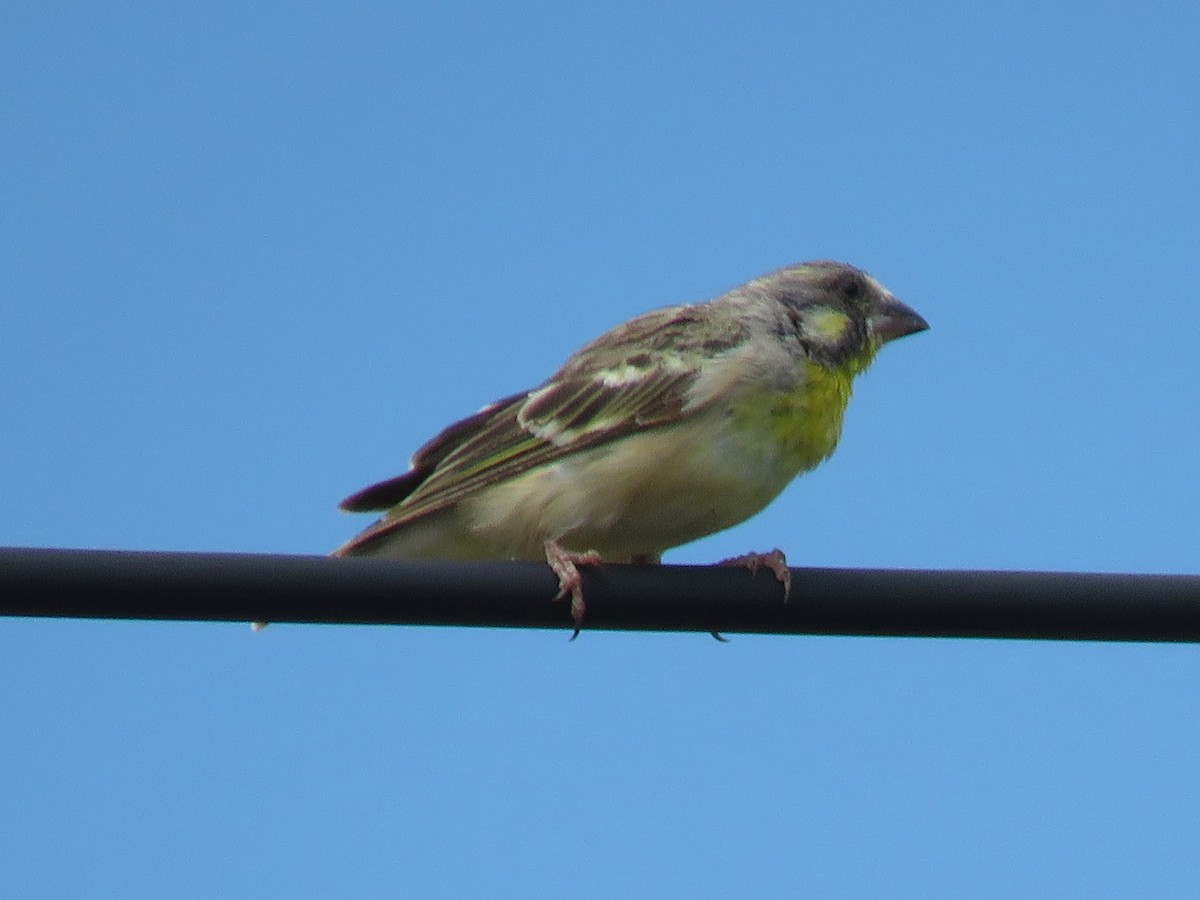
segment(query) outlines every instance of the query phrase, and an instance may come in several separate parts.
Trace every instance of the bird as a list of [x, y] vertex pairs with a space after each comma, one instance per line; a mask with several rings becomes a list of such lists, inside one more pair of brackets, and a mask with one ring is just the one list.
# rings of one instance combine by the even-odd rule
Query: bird
[[[405, 473], [362, 489], [341, 502], [342, 511], [382, 513], [382, 517], [332, 552], [331, 556], [459, 560], [545, 560], [559, 579], [558, 600], [569, 597], [577, 635], [586, 611], [580, 566], [608, 563], [659, 563], [664, 551], [736, 525], [762, 510], [794, 478], [829, 458], [838, 443], [854, 378], [869, 367], [882, 344], [929, 328], [927, 321], [863, 270], [842, 262], [819, 260], [787, 266], [757, 277], [708, 301], [663, 307], [632, 318], [585, 344], [540, 386], [507, 396], [448, 426], [416, 451]], [[790, 591], [785, 557], [777, 551], [747, 554], [723, 562], [772, 569]]]

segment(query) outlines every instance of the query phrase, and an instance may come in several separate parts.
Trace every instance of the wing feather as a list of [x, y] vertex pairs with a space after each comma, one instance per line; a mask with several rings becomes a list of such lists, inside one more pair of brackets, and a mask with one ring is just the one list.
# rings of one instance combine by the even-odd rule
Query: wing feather
[[[591, 447], [674, 421], [701, 409], [690, 392], [697, 379], [701, 357], [697, 353], [695, 307], [670, 307], [631, 320], [581, 349], [540, 388], [502, 400], [444, 430], [414, 455], [410, 472], [365, 489], [342, 502], [342, 509], [361, 510], [392, 507], [384, 518], [351, 541], [341, 552], [349, 552], [415, 520], [451, 506], [479, 490]], [[734, 327], [720, 336], [720, 351], [731, 350], [747, 337], [744, 331]]]
[[440, 462], [474, 434], [501, 409], [526, 398], [528, 393], [520, 393], [491, 403], [475, 414], [449, 426], [417, 450], [411, 458], [409, 471], [387, 480], [369, 486], [344, 499], [338, 506], [342, 511], [353, 512], [384, 511], [399, 503], [415, 491], [432, 473]]

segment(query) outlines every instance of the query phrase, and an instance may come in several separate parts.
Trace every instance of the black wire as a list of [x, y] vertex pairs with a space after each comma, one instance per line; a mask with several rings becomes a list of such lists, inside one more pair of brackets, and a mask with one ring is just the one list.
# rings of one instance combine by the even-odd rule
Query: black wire
[[[1017, 638], [1140, 641], [1200, 641], [1200, 576], [794, 568], [791, 600], [784, 604], [782, 587], [769, 570], [754, 575], [738, 567], [605, 565], [584, 568], [585, 631], [603, 629], [734, 633]], [[569, 604], [552, 602], [558, 582], [547, 566], [534, 563], [399, 561], [308, 556], [0, 548], [0, 615], [101, 618], [572, 628]]]

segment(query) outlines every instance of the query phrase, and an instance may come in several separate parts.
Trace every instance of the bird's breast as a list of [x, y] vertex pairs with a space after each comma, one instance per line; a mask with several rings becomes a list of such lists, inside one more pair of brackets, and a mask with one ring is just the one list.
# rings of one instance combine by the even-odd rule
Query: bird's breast
[[779, 456], [779, 464], [789, 471], [788, 479], [816, 466], [833, 452], [840, 437], [844, 413], [850, 398], [852, 377], [850, 373], [827, 369], [812, 363], [805, 363], [802, 377], [796, 386], [786, 391], [770, 390], [752, 390], [739, 397], [731, 412], [739, 424], [739, 432], [753, 437], [756, 442], [774, 447]]

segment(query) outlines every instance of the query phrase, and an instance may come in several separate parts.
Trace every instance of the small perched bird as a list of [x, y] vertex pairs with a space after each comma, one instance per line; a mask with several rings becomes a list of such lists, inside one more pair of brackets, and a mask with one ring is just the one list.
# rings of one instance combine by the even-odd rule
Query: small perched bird
[[[578, 565], [604, 561], [657, 563], [665, 550], [737, 524], [761, 510], [797, 475], [813, 468], [831, 454], [837, 444], [854, 377], [868, 367], [882, 343], [929, 328], [925, 320], [861, 270], [842, 263], [818, 260], [778, 269], [707, 302], [666, 307], [629, 319], [581, 348], [541, 386], [505, 398], [446, 428], [414, 454], [408, 472], [360, 491], [340, 503], [346, 512], [384, 511], [383, 517], [338, 549], [333, 555], [436, 559], [545, 559], [560, 578], [560, 599], [570, 595], [577, 630], [585, 611]], [[776, 550], [728, 561], [772, 568], [786, 585], [787, 568]]]

